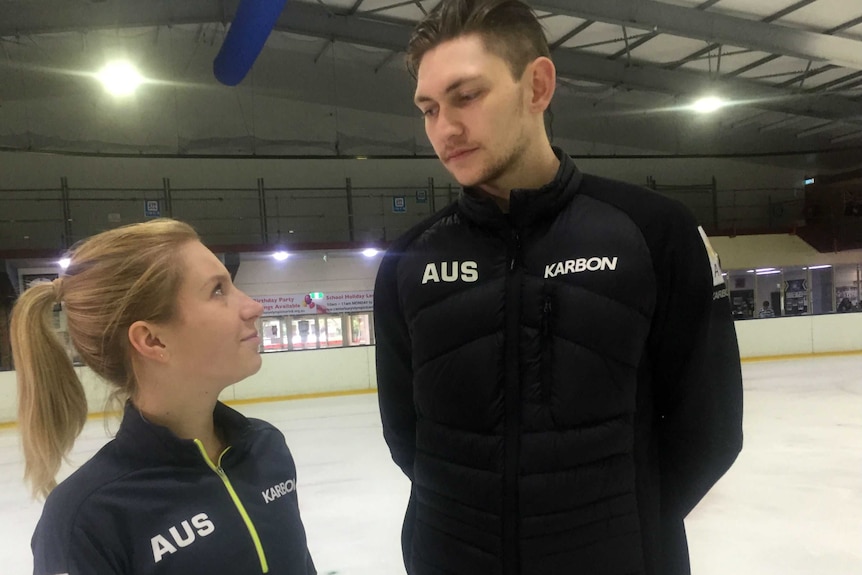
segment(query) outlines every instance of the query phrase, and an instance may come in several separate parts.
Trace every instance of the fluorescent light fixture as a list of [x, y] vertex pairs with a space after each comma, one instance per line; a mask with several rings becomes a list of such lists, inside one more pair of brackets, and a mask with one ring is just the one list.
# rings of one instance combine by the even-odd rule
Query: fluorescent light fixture
[[773, 267], [768, 267], [770, 268], [764, 268], [756, 269], [755, 272], [759, 273], [763, 272], [767, 272], [774, 271], [777, 269]]
[[288, 259], [289, 255], [289, 253], [285, 251], [278, 251], [274, 253], [273, 252], [272, 256], [275, 260], [280, 261], [284, 261]]
[[143, 77], [131, 63], [123, 61], [117, 61], [108, 64], [98, 72], [97, 77], [102, 83], [106, 90], [113, 95], [118, 96], [127, 96], [133, 94], [141, 83], [145, 80]]
[[753, 269], [749, 269], [751, 270], [747, 270], [746, 273], [753, 273], [756, 271]]
[[374, 248], [367, 248], [362, 251], [362, 255], [369, 258], [376, 256], [379, 252], [380, 251]]
[[72, 261], [68, 258], [62, 258], [57, 262], [60, 267], [65, 270], [66, 269], [70, 266], [71, 262]]
[[804, 185], [811, 185], [815, 183], [815, 178], [808, 178], [804, 180]]
[[807, 269], [811, 270], [814, 270], [830, 268], [833, 267], [830, 265], [820, 265], [816, 266], [811, 266]]
[[705, 97], [696, 101], [691, 105], [690, 109], [699, 113], [712, 113], [722, 108], [728, 104], [725, 101], [716, 97]]
[[756, 275], [761, 276], [778, 274], [782, 272], [779, 270], [775, 270], [773, 271], [767, 271], [757, 272]]

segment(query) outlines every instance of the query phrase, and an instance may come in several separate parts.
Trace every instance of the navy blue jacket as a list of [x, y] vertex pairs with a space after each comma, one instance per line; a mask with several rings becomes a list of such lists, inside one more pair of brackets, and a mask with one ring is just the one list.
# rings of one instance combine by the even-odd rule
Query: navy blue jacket
[[214, 420], [228, 447], [217, 462], [211, 462], [198, 440], [182, 440], [166, 428], [147, 422], [131, 404], [127, 405], [118, 435], [49, 495], [32, 540], [35, 575], [151, 575], [234, 574], [311, 575], [315, 574], [298, 508], [295, 465], [281, 432], [266, 422], [245, 417], [219, 402], [214, 410]]
[[395, 241], [380, 264], [374, 296], [378, 385], [384, 436], [394, 459], [414, 484], [402, 538], [407, 572], [417, 575], [678, 575], [690, 572], [683, 519], [731, 464], [742, 446], [742, 388], [739, 356], [727, 291], [716, 257], [691, 214], [681, 204], [636, 186], [582, 174], [562, 151], [555, 150], [562, 163], [554, 181], [538, 190], [512, 190], [509, 213], [503, 213], [493, 200], [467, 188], [460, 199]]

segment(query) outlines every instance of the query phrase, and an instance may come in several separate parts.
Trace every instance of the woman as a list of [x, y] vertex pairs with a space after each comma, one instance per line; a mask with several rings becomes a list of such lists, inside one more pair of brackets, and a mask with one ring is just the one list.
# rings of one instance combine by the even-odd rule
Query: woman
[[[38, 285], [23, 292], [13, 311], [11, 331], [19, 391], [19, 420], [25, 455], [25, 476], [36, 495], [48, 497], [33, 538], [34, 574], [46, 575], [242, 573], [315, 574], [297, 504], [295, 465], [280, 431], [263, 421], [248, 419], [216, 400], [223, 389], [257, 372], [261, 365], [256, 322], [263, 308], [234, 286], [227, 270], [187, 224], [165, 219], [110, 230], [88, 239], [72, 250], [66, 275], [50, 284]], [[116, 437], [59, 486], [54, 482], [58, 469], [84, 424], [88, 410], [84, 392], [66, 352], [52, 332], [49, 314], [56, 303], [62, 303], [74, 349], [91, 369], [114, 386], [113, 395], [126, 401], [123, 419]]]

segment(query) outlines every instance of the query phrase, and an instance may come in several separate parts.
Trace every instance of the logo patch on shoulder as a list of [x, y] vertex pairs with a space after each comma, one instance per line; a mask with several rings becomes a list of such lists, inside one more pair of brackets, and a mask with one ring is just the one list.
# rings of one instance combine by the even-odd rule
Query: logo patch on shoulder
[[698, 226], [698, 230], [703, 241], [710, 262], [711, 272], [714, 287], [725, 285], [724, 277], [721, 269], [719, 256], [712, 246], [702, 226]]

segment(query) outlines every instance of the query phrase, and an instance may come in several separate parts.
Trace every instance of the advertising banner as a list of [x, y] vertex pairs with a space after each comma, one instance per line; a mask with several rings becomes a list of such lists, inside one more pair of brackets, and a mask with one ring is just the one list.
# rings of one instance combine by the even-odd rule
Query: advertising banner
[[373, 290], [368, 290], [347, 292], [292, 294], [252, 296], [254, 300], [262, 304], [264, 308], [263, 316], [293, 316], [313, 314], [336, 314], [369, 311], [373, 310]]

